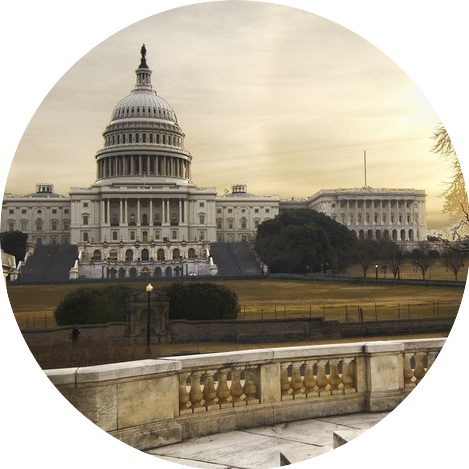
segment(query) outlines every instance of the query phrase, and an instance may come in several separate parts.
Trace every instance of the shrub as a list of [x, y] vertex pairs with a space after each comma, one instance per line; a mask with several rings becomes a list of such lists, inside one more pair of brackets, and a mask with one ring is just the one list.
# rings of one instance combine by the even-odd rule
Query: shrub
[[125, 321], [127, 318], [128, 308], [126, 300], [130, 293], [134, 292], [133, 288], [124, 286], [109, 286], [102, 288], [96, 288], [84, 287], [77, 290], [66, 295], [56, 308], [54, 312], [56, 321], [58, 325], [86, 324], [101, 324], [109, 322]]
[[169, 313], [170, 319], [205, 320], [228, 319], [237, 319], [239, 312], [239, 308], [237, 294], [232, 290], [224, 286], [218, 284], [207, 282], [188, 283], [176, 282], [165, 289], [169, 299]]

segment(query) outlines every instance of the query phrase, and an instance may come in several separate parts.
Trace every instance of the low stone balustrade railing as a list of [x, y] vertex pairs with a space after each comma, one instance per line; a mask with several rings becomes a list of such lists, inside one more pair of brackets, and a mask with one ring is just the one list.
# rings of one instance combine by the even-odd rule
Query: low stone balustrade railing
[[82, 413], [102, 429], [136, 448], [146, 449], [182, 441], [187, 438], [237, 429], [323, 416], [359, 412], [389, 411], [395, 408], [422, 379], [435, 360], [444, 343], [444, 339], [409, 340], [277, 348], [165, 358], [82, 368], [47, 370], [46, 374], [63, 395]]

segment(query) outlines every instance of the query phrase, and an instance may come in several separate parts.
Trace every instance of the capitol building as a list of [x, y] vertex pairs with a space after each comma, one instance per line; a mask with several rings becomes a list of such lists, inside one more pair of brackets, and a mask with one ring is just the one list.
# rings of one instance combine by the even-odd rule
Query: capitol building
[[322, 190], [308, 198], [283, 200], [274, 195], [259, 196], [249, 193], [245, 184], [233, 185], [232, 190], [218, 196], [215, 188], [198, 187], [191, 179], [192, 154], [184, 148], [184, 135], [173, 109], [152, 87], [152, 71], [146, 62], [146, 50], [143, 45], [134, 89], [116, 105], [103, 134], [103, 147], [96, 154], [96, 180], [89, 188], [72, 188], [67, 196], [56, 194], [51, 183], [37, 183], [35, 191], [27, 195], [5, 194], [2, 206], [1, 232], [18, 230], [28, 233], [28, 248], [31, 255], [40, 245], [76, 245], [76, 259], [70, 270], [70, 278], [130, 278], [144, 275], [159, 276], [217, 275], [218, 269], [211, 254], [211, 243], [248, 243], [254, 239], [258, 225], [284, 211], [307, 208], [322, 212], [355, 232], [359, 239], [391, 239], [409, 249], [412, 244], [426, 239], [425, 191], [412, 189], [375, 189], [368, 187], [344, 189]]

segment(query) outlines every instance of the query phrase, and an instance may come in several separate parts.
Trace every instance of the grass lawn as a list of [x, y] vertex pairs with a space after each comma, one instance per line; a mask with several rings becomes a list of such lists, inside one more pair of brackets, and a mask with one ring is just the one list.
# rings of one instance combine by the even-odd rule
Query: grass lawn
[[[456, 316], [463, 294], [463, 288], [402, 285], [375, 285], [326, 282], [292, 281], [261, 279], [259, 280], [237, 280], [217, 281], [237, 292], [242, 316], [248, 319], [283, 317], [320, 316], [330, 320], [357, 320], [358, 310], [362, 308], [364, 320], [418, 317]], [[83, 286], [76, 284], [50, 285], [21, 285], [8, 286], [10, 302], [16, 318], [22, 329], [49, 327], [55, 326], [53, 312], [55, 307], [66, 294]], [[134, 288], [144, 290], [147, 281], [130, 283]], [[158, 288], [158, 280], [152, 279], [153, 286]]]

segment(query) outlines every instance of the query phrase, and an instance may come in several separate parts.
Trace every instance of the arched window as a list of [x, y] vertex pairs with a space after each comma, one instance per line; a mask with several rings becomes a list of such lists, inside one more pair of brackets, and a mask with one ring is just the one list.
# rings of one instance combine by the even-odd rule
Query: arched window
[[163, 249], [158, 249], [157, 254], [157, 259], [158, 261], [162, 261], [165, 260], [165, 254]]
[[113, 249], [111, 249], [109, 255], [109, 259], [113, 261], [116, 261], [117, 259], [117, 250]]
[[194, 248], [190, 248], [188, 251], [188, 258], [191, 259], [195, 259], [195, 250]]
[[38, 218], [36, 221], [36, 231], [42, 231], [43, 223], [42, 219]]
[[245, 217], [244, 216], [241, 220], [241, 227], [242, 229], [246, 229], [247, 225], [247, 221]]
[[127, 249], [125, 253], [125, 260], [128, 261], [133, 261], [134, 256], [133, 254], [133, 250], [131, 249]]
[[137, 273], [136, 268], [133, 267], [129, 269], [129, 277], [131, 278], [135, 278], [137, 277]]
[[179, 260], [180, 256], [181, 258], [180, 252], [181, 251], [177, 248], [172, 251], [172, 256], [173, 260]]
[[144, 261], [148, 261], [149, 259], [149, 250], [145, 248], [146, 249], [142, 249], [141, 254], [141, 260]]
[[102, 254], [100, 250], [99, 249], [95, 249], [93, 253], [92, 260], [99, 261], [102, 259]]

